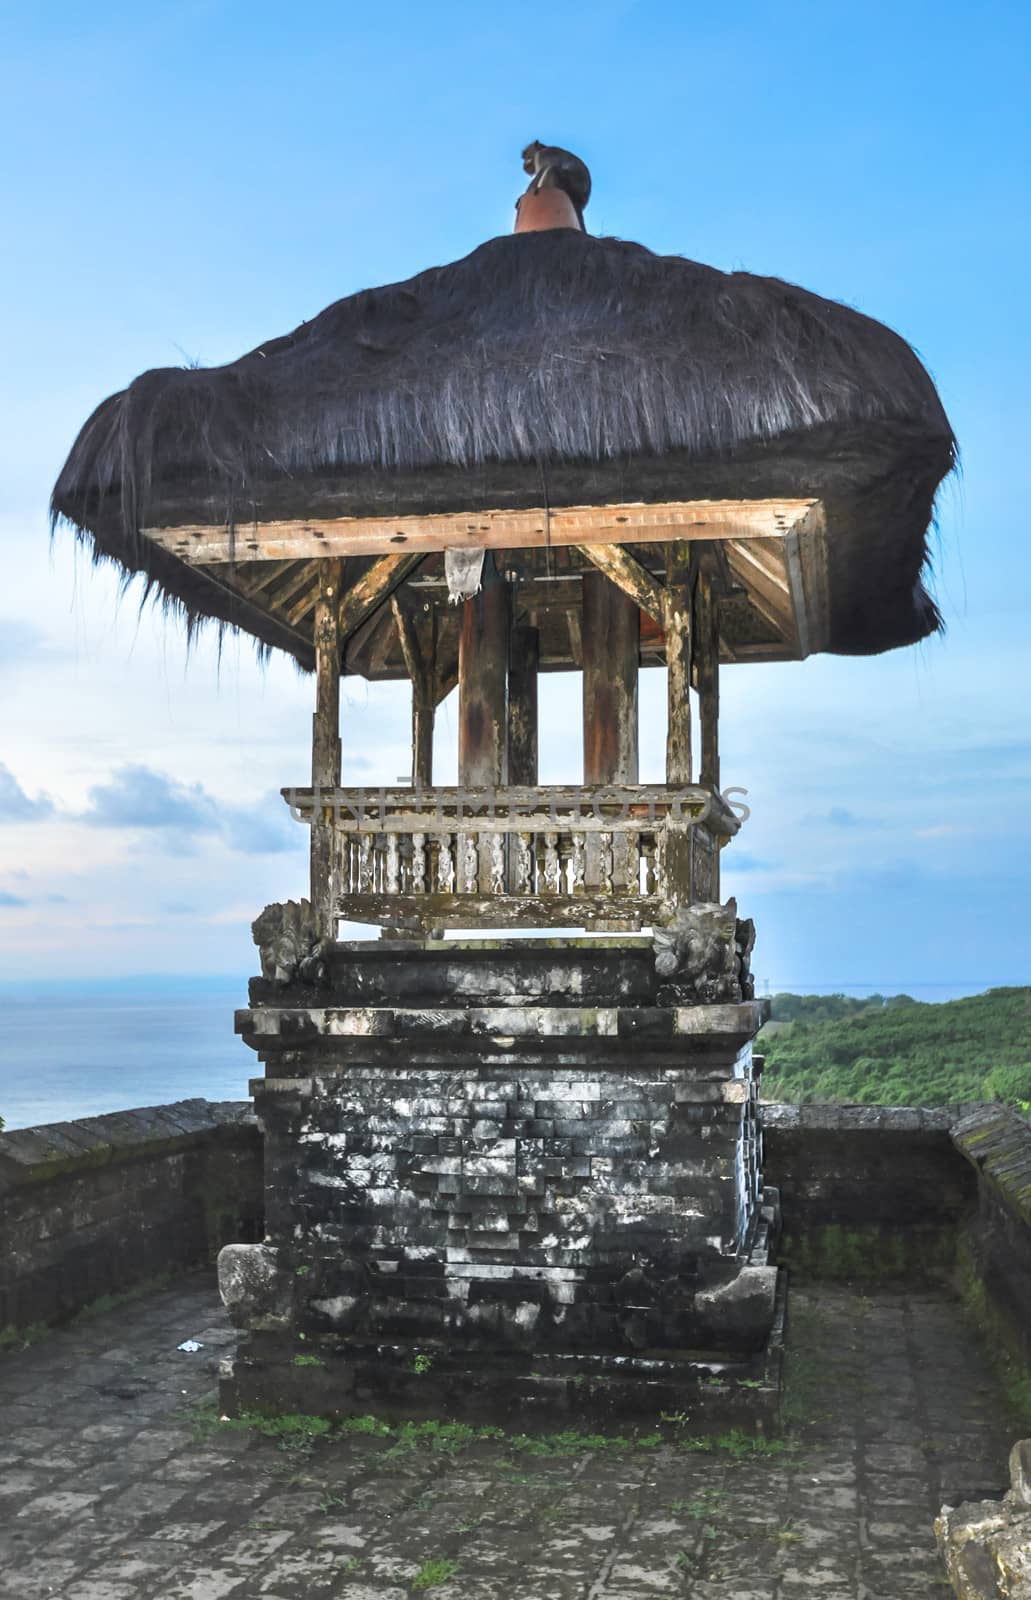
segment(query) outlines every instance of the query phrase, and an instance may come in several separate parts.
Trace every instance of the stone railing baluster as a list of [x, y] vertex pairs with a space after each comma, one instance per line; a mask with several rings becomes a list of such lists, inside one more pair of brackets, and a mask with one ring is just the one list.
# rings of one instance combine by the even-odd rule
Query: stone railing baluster
[[569, 893], [576, 897], [585, 893], [586, 852], [586, 835], [582, 832], [573, 832], [571, 838], [572, 844], [569, 867]]
[[490, 836], [490, 873], [491, 879], [490, 892], [495, 895], [504, 894], [506, 889], [505, 876], [505, 856], [506, 834], [499, 832], [493, 832]]
[[521, 830], [516, 836], [516, 894], [529, 894], [533, 892], [533, 834]]
[[656, 856], [656, 838], [652, 836], [645, 841], [643, 848], [644, 864], [644, 883], [646, 896], [654, 896], [657, 891]]
[[441, 833], [439, 840], [437, 867], [437, 885], [440, 892], [454, 894], [456, 886], [456, 867], [454, 849], [454, 837], [449, 833]]
[[420, 831], [412, 834], [412, 892], [417, 895], [423, 895], [426, 891], [426, 835]]
[[371, 893], [373, 888], [372, 836], [368, 832], [363, 832], [358, 835], [357, 869], [358, 893]]
[[471, 830], [461, 835], [462, 845], [462, 860], [465, 892], [472, 894], [478, 893], [479, 856], [478, 836], [476, 832]]
[[558, 832], [549, 831], [544, 834], [544, 872], [545, 892], [555, 895], [561, 893], [561, 861], [558, 849]]
[[[370, 797], [363, 791], [341, 791], [334, 801], [336, 822], [332, 861], [341, 916], [361, 921], [362, 900], [369, 899], [370, 919], [390, 926], [394, 899], [399, 926], [468, 926], [561, 927], [570, 920], [569, 902], [581, 902], [585, 925], [641, 926], [660, 901], [677, 894], [683, 853], [666, 861], [671, 833], [683, 841], [682, 796], [670, 801], [644, 786], [634, 802], [602, 792], [593, 797], [556, 789], [468, 792], [446, 789]], [[461, 923], [462, 905], [428, 907], [434, 896], [468, 898], [468, 924]], [[697, 856], [715, 855], [717, 834], [710, 826], [706, 838], [692, 845]], [[692, 797], [687, 819], [704, 818], [701, 804]], [[678, 883], [667, 882], [675, 866]]]
[[392, 895], [400, 894], [400, 843], [398, 833], [391, 832], [386, 835], [386, 844], [385, 893]]
[[629, 827], [624, 835], [625, 861], [625, 889], [628, 896], [640, 896], [640, 867], [641, 861], [640, 832], [637, 828]]
[[603, 831], [598, 833], [599, 851], [599, 886], [602, 893], [610, 895], [613, 891], [614, 858], [613, 851], [613, 833], [609, 831]]

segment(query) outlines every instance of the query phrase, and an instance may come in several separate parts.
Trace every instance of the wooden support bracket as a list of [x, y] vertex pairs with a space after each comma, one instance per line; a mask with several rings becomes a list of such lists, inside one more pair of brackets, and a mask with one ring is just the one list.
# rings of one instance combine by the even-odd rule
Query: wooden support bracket
[[638, 560], [620, 545], [584, 545], [579, 547], [580, 553], [598, 568], [635, 601], [639, 608], [664, 627], [664, 588]]

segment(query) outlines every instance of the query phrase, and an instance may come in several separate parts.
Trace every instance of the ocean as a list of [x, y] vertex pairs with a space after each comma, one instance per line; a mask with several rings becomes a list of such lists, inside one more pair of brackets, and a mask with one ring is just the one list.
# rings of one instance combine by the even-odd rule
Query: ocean
[[[260, 1062], [233, 1032], [233, 1010], [247, 1006], [247, 978], [181, 978], [77, 983], [61, 981], [0, 985], [0, 1115], [9, 1129], [197, 1097], [236, 1100], [248, 1098], [248, 1080], [261, 1074]], [[938, 1002], [981, 991], [982, 984], [880, 985], [881, 994], [905, 992], [918, 1000]], [[832, 991], [869, 995], [873, 985], [838, 985]], [[831, 985], [799, 985], [794, 993], [830, 993]]]
[[213, 1100], [247, 1099], [249, 1078], [260, 1075], [260, 1064], [252, 1051], [233, 1033], [233, 1009], [247, 1006], [247, 979], [160, 979], [78, 984], [53, 982], [0, 985], [0, 1115], [9, 1129], [197, 1097]]

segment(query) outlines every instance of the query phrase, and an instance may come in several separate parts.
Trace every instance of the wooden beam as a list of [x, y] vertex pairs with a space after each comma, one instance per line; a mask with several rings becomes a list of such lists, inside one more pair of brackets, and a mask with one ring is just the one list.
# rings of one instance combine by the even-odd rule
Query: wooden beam
[[340, 605], [340, 627], [342, 638], [346, 641], [350, 636], [415, 568], [421, 559], [421, 552], [417, 555], [387, 555], [376, 561], [346, 590]]
[[663, 587], [643, 565], [620, 545], [584, 545], [579, 547], [582, 554], [635, 601], [639, 608], [660, 624], [664, 626], [664, 600]]
[[308, 561], [302, 561], [295, 564], [292, 570], [286, 575], [281, 583], [267, 593], [265, 602], [281, 614], [288, 615], [291, 604], [302, 590], [318, 589], [318, 564]]
[[818, 502], [784, 540], [785, 566], [791, 591], [800, 651], [803, 655], [818, 652], [826, 648], [829, 635], [829, 601], [827, 581], [826, 523], [822, 505]]
[[813, 646], [806, 592], [803, 578], [799, 536], [793, 533], [784, 540], [785, 566], [789, 584], [795, 633], [800, 659], [804, 659], [813, 651]]
[[434, 704], [438, 707], [457, 686], [459, 680], [460, 629], [439, 625], [444, 619], [438, 619], [438, 628], [434, 682]]
[[666, 779], [669, 784], [691, 783], [693, 761], [690, 693], [692, 646], [692, 626], [690, 545], [678, 542], [667, 548], [666, 586], [663, 595], [663, 618], [666, 646], [667, 678], [667, 708]]
[[[796, 646], [796, 633], [791, 592], [783, 573], [774, 569], [768, 554], [764, 551], [761, 558], [755, 548], [744, 543], [731, 542], [726, 545], [731, 570], [740, 580], [753, 607], [790, 645]], [[778, 549], [778, 556], [783, 549], [782, 544]]]
[[476, 595], [464, 601], [459, 654], [459, 720], [458, 741], [459, 783], [470, 786], [507, 784], [507, 687], [511, 602], [510, 586], [493, 572], [493, 559], [487, 560], [483, 586]]
[[[314, 626], [316, 698], [312, 727], [312, 785], [315, 790], [331, 790], [339, 786], [341, 779], [341, 746], [339, 728], [341, 657], [340, 604], [341, 562], [332, 559], [321, 564]], [[321, 809], [313, 816], [310, 844], [310, 899], [318, 931], [323, 938], [334, 937], [336, 889], [334, 867], [335, 854], [332, 824]]]
[[538, 742], [538, 701], [539, 633], [536, 627], [521, 625], [512, 628], [509, 661], [508, 710], [509, 780], [511, 784], [537, 786], [539, 773]]
[[263, 563], [256, 566], [233, 564], [214, 564], [207, 575], [227, 583], [249, 598], [253, 598], [273, 584], [296, 564], [292, 561]]
[[789, 653], [782, 659], [796, 659], [796, 644], [791, 617], [771, 605], [753, 589], [748, 590], [748, 601], [756, 613], [778, 636], [778, 648], [783, 650], [786, 645]]
[[719, 692], [719, 638], [718, 603], [714, 594], [711, 574], [703, 566], [698, 573], [696, 588], [695, 621], [695, 653], [700, 710], [701, 764], [699, 778], [703, 787], [718, 791], [720, 780], [718, 734]]
[[278, 636], [268, 642], [293, 653], [306, 665], [312, 658], [312, 640], [287, 624], [283, 619], [252, 601], [242, 591], [220, 574], [209, 571], [204, 576], [230, 601], [233, 613], [229, 625], [247, 630], [262, 638], [270, 633]]
[[427, 659], [412, 615], [395, 594], [390, 602], [405, 664], [416, 698], [425, 702], [432, 702], [432, 656]]
[[233, 533], [224, 525], [194, 524], [171, 528], [143, 528], [143, 536], [192, 565], [245, 561], [313, 559], [364, 554], [393, 555], [416, 551], [420, 554], [458, 547], [491, 548], [533, 548], [553, 546], [776, 537], [788, 533], [818, 502], [811, 499], [763, 499], [611, 504], [603, 506], [520, 510], [484, 510], [430, 515], [294, 520], [251, 524]]
[[320, 570], [314, 634], [316, 661], [316, 705], [313, 717], [312, 782], [315, 787], [336, 787], [340, 781], [340, 752], [339, 719], [341, 658], [341, 636], [339, 622], [340, 563], [328, 560]]
[[303, 622], [313, 611], [317, 600], [318, 590], [317, 582], [311, 581], [308, 588], [300, 597], [292, 602], [287, 611], [287, 615], [292, 625], [300, 626]]
[[582, 620], [584, 783], [638, 783], [638, 745], [639, 608], [635, 601], [600, 571], [584, 573]]
[[413, 699], [412, 708], [412, 779], [415, 786], [423, 789], [433, 784], [433, 741], [435, 722], [435, 708], [432, 703], [428, 704]]
[[412, 686], [412, 780], [417, 787], [424, 788], [432, 785], [433, 736], [435, 719], [433, 639], [435, 635], [435, 610], [431, 610], [429, 619], [431, 635], [430, 650], [425, 652], [413, 617], [395, 593], [390, 602], [406, 667]]
[[566, 624], [569, 642], [570, 657], [573, 668], [581, 668], [583, 661], [583, 649], [581, 615], [580, 610], [570, 606], [566, 613]]
[[743, 564], [750, 573], [760, 576], [764, 581], [768, 594], [782, 596], [785, 601], [789, 599], [790, 587], [785, 568], [782, 540], [772, 546], [766, 541], [756, 543], [729, 541], [727, 548], [732, 564]]

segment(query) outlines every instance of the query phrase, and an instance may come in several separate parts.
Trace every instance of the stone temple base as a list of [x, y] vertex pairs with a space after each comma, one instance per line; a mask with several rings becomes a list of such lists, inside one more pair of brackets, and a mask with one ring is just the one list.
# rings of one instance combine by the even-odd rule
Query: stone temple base
[[762, 1192], [752, 1039], [763, 1017], [759, 1004], [689, 1005], [655, 974], [650, 943], [520, 943], [337, 946], [324, 989], [299, 991], [257, 981], [238, 1025], [267, 1067], [252, 1087], [266, 1135], [266, 1244], [228, 1247], [220, 1259], [220, 1284], [231, 1316], [250, 1333], [223, 1385], [223, 1405], [236, 1408], [503, 1418], [605, 1415], [642, 1422], [666, 1412], [713, 1410], [718, 1398], [755, 1417], [777, 1385], [776, 1352], [767, 1352], [777, 1313], [777, 1271], [769, 1259], [776, 1198]]
[[779, 1271], [772, 1327], [764, 1347], [751, 1356], [710, 1357], [663, 1353], [634, 1356], [579, 1352], [534, 1354], [499, 1351], [416, 1351], [408, 1344], [363, 1345], [337, 1340], [303, 1341], [285, 1333], [254, 1333], [224, 1369], [220, 1384], [220, 1407], [227, 1416], [254, 1412], [319, 1415], [334, 1418], [371, 1414], [393, 1421], [439, 1418], [483, 1425], [489, 1423], [532, 1434], [581, 1427], [613, 1433], [687, 1428], [693, 1436], [736, 1428], [768, 1434], [777, 1428], [782, 1379], [787, 1274]]

